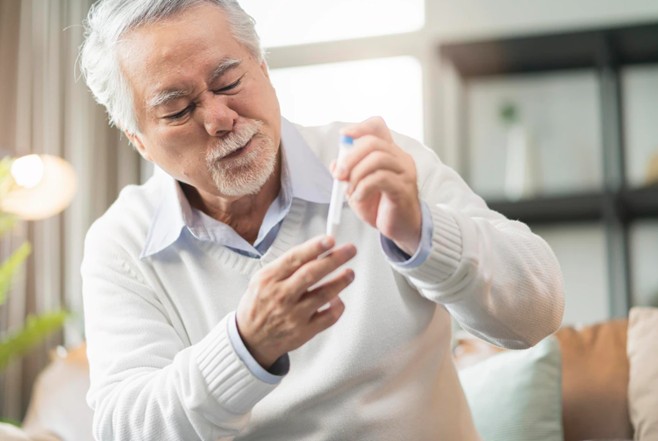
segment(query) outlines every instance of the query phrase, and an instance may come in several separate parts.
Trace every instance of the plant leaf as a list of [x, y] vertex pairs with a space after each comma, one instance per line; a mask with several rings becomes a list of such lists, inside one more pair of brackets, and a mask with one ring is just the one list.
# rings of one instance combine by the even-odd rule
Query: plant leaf
[[21, 422], [16, 420], [11, 419], [2, 417], [0, 417], [0, 423], [3, 423], [12, 425], [19, 428], [22, 426]]
[[54, 311], [56, 312], [45, 313], [37, 316], [29, 315], [24, 326], [17, 331], [11, 333], [0, 341], [0, 372], [15, 358], [24, 354], [41, 342], [48, 336], [61, 328], [68, 317], [69, 313], [65, 311]]
[[18, 249], [13, 252], [11, 256], [0, 265], [0, 305], [4, 304], [6, 298], [6, 294], [11, 284], [12, 277], [17, 268], [24, 262], [31, 252], [31, 247], [29, 243], [25, 241]]
[[0, 236], [4, 234], [6, 232], [12, 229], [16, 222], [16, 218], [14, 215], [0, 212]]

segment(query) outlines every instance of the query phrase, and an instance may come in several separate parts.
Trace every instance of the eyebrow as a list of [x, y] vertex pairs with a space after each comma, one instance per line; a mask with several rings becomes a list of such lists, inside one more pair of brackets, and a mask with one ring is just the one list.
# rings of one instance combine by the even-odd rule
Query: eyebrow
[[[147, 104], [149, 108], [155, 108], [163, 105], [175, 100], [189, 95], [189, 90], [185, 89], [167, 89], [157, 93], [153, 97], [148, 100]], [[223, 76], [226, 72], [239, 66], [241, 61], [237, 59], [227, 58], [223, 58], [211, 73], [207, 82], [211, 83]]]
[[224, 58], [212, 72], [209, 78], [209, 83], [213, 82], [217, 79], [223, 76], [228, 71], [238, 67], [241, 63], [241, 61], [237, 59], [228, 58]]

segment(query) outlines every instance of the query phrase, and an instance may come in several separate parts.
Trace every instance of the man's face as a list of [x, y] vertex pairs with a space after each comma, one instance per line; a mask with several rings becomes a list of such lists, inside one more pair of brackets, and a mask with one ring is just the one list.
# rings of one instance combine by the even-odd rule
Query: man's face
[[121, 67], [133, 94], [135, 111], [141, 135], [128, 135], [145, 159], [155, 163], [176, 179], [196, 188], [202, 196], [238, 197], [257, 193], [272, 174], [275, 167], [280, 141], [280, 112], [276, 95], [268, 77], [267, 68], [232, 36], [222, 10], [210, 4], [203, 3], [165, 20], [138, 28], [126, 34], [120, 50]]

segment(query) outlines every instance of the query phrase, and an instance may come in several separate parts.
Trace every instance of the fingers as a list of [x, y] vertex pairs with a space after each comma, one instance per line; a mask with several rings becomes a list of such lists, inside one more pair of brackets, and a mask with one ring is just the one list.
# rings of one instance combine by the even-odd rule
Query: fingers
[[339, 168], [335, 170], [335, 176], [339, 179], [348, 181], [347, 194], [352, 202], [369, 197], [376, 191], [382, 192], [394, 199], [404, 196], [414, 197], [415, 190], [417, 186], [415, 169], [415, 165], [411, 156], [394, 144], [372, 135], [365, 135], [357, 140], [355, 147], [343, 160]]
[[329, 303], [341, 292], [354, 281], [354, 272], [350, 269], [344, 269], [340, 274], [329, 281], [314, 289], [305, 293], [299, 303], [300, 310], [309, 317], [313, 316], [325, 305]]
[[341, 131], [342, 134], [350, 136], [355, 139], [355, 147], [341, 162], [335, 169], [332, 165], [332, 172], [338, 179], [347, 180], [354, 166], [360, 162], [374, 150], [388, 151], [395, 156], [401, 150], [394, 144], [391, 132], [384, 121], [381, 117], [372, 117], [360, 123], [344, 127]]
[[[262, 278], [257, 278], [258, 282], [254, 284], [241, 300], [237, 312], [237, 322], [240, 335], [253, 357], [263, 366], [269, 366], [281, 355], [299, 347], [311, 339], [319, 332], [334, 324], [343, 312], [344, 306], [337, 296], [354, 280], [354, 272], [349, 269], [344, 269], [335, 277], [310, 291], [305, 291], [299, 295], [295, 294], [304, 284], [297, 283], [294, 293], [284, 285], [290, 281], [263, 283]], [[315, 277], [322, 277], [330, 268], [334, 268], [354, 255], [355, 251], [352, 245], [337, 248], [331, 255], [317, 261], [307, 263]], [[329, 307], [318, 311], [326, 303]]]
[[390, 142], [392, 141], [392, 137], [390, 131], [382, 117], [375, 116], [367, 119], [361, 123], [348, 126], [341, 130], [342, 134], [355, 138], [359, 138], [371, 134]]
[[289, 250], [280, 257], [268, 265], [266, 270], [269, 274], [271, 279], [277, 281], [281, 281], [287, 279], [299, 269], [302, 265], [315, 260], [322, 254], [329, 250], [334, 246], [335, 242], [333, 238], [328, 236], [318, 236], [303, 243]]
[[350, 204], [359, 203], [375, 195], [386, 194], [387, 198], [396, 203], [402, 203], [405, 197], [415, 197], [415, 195], [410, 195], [405, 186], [401, 186], [399, 182], [402, 178], [387, 171], [381, 170], [377, 170], [365, 176], [356, 183], [349, 194], [349, 200]]
[[304, 301], [304, 306], [310, 314], [309, 326], [312, 333], [316, 335], [321, 332], [334, 325], [342, 315], [345, 309], [345, 305], [338, 295], [354, 280], [354, 273], [350, 270], [345, 270], [342, 274], [331, 281], [306, 294]]
[[347, 194], [351, 195], [357, 185], [365, 178], [376, 173], [381, 173], [387, 175], [390, 179], [398, 181], [405, 178], [405, 171], [404, 162], [397, 157], [386, 152], [378, 151], [373, 151], [354, 166], [351, 171], [349, 178], [349, 185], [347, 189]]
[[347, 191], [350, 206], [355, 214], [366, 223], [376, 228], [386, 237], [392, 240], [406, 252], [416, 250], [421, 226], [422, 213], [419, 199], [416, 164], [412, 156], [395, 143], [389, 130], [381, 118], [371, 118], [359, 124], [347, 127], [340, 132], [355, 138], [354, 148], [341, 160], [339, 166], [332, 173], [338, 179], [350, 182]]
[[313, 334], [316, 335], [321, 332], [334, 325], [342, 315], [345, 309], [345, 305], [337, 295], [329, 303], [329, 307], [321, 311], [317, 311], [313, 316], [310, 323]]
[[307, 262], [295, 272], [284, 282], [284, 286], [291, 292], [297, 293], [300, 297], [312, 286], [329, 274], [348, 261], [356, 255], [356, 248], [351, 244], [346, 244], [331, 250], [331, 253], [322, 258]]
[[347, 180], [351, 175], [352, 170], [356, 164], [358, 164], [371, 154], [375, 152], [383, 152], [395, 157], [397, 152], [393, 149], [401, 151], [391, 143], [374, 135], [368, 134], [356, 139], [354, 148], [336, 166], [334, 172], [336, 177], [341, 180]]

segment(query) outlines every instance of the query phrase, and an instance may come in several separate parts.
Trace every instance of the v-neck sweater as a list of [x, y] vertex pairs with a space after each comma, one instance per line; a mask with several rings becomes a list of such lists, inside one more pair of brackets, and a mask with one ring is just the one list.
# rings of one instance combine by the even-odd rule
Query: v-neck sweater
[[[442, 164], [433, 152], [411, 139], [396, 135], [396, 143], [416, 159], [421, 197], [430, 207], [433, 225], [432, 247], [429, 258], [416, 268], [403, 268], [388, 260], [381, 248], [379, 234], [346, 208], [336, 242], [354, 242], [359, 253], [348, 265], [355, 270], [356, 280], [340, 294], [346, 308], [339, 322], [290, 354], [290, 371], [279, 384], [270, 384], [255, 377], [236, 353], [227, 336], [227, 324], [254, 274], [292, 247], [324, 232], [328, 206], [295, 199], [268, 251], [260, 259], [247, 257], [210, 241], [195, 240], [185, 228], [175, 243], [151, 256], [139, 259], [165, 178], [154, 177], [144, 185], [127, 187], [113, 206], [91, 227], [86, 240], [82, 276], [91, 383], [87, 401], [95, 411], [94, 428], [96, 439], [131, 440], [333, 440], [479, 440], [451, 358], [451, 315], [468, 331], [498, 345], [514, 348], [530, 346], [555, 330], [560, 323], [563, 305], [560, 269], [550, 248], [523, 224], [509, 220], [487, 208], [454, 171]], [[327, 165], [336, 156], [339, 123], [317, 128], [299, 128], [309, 147]]]

